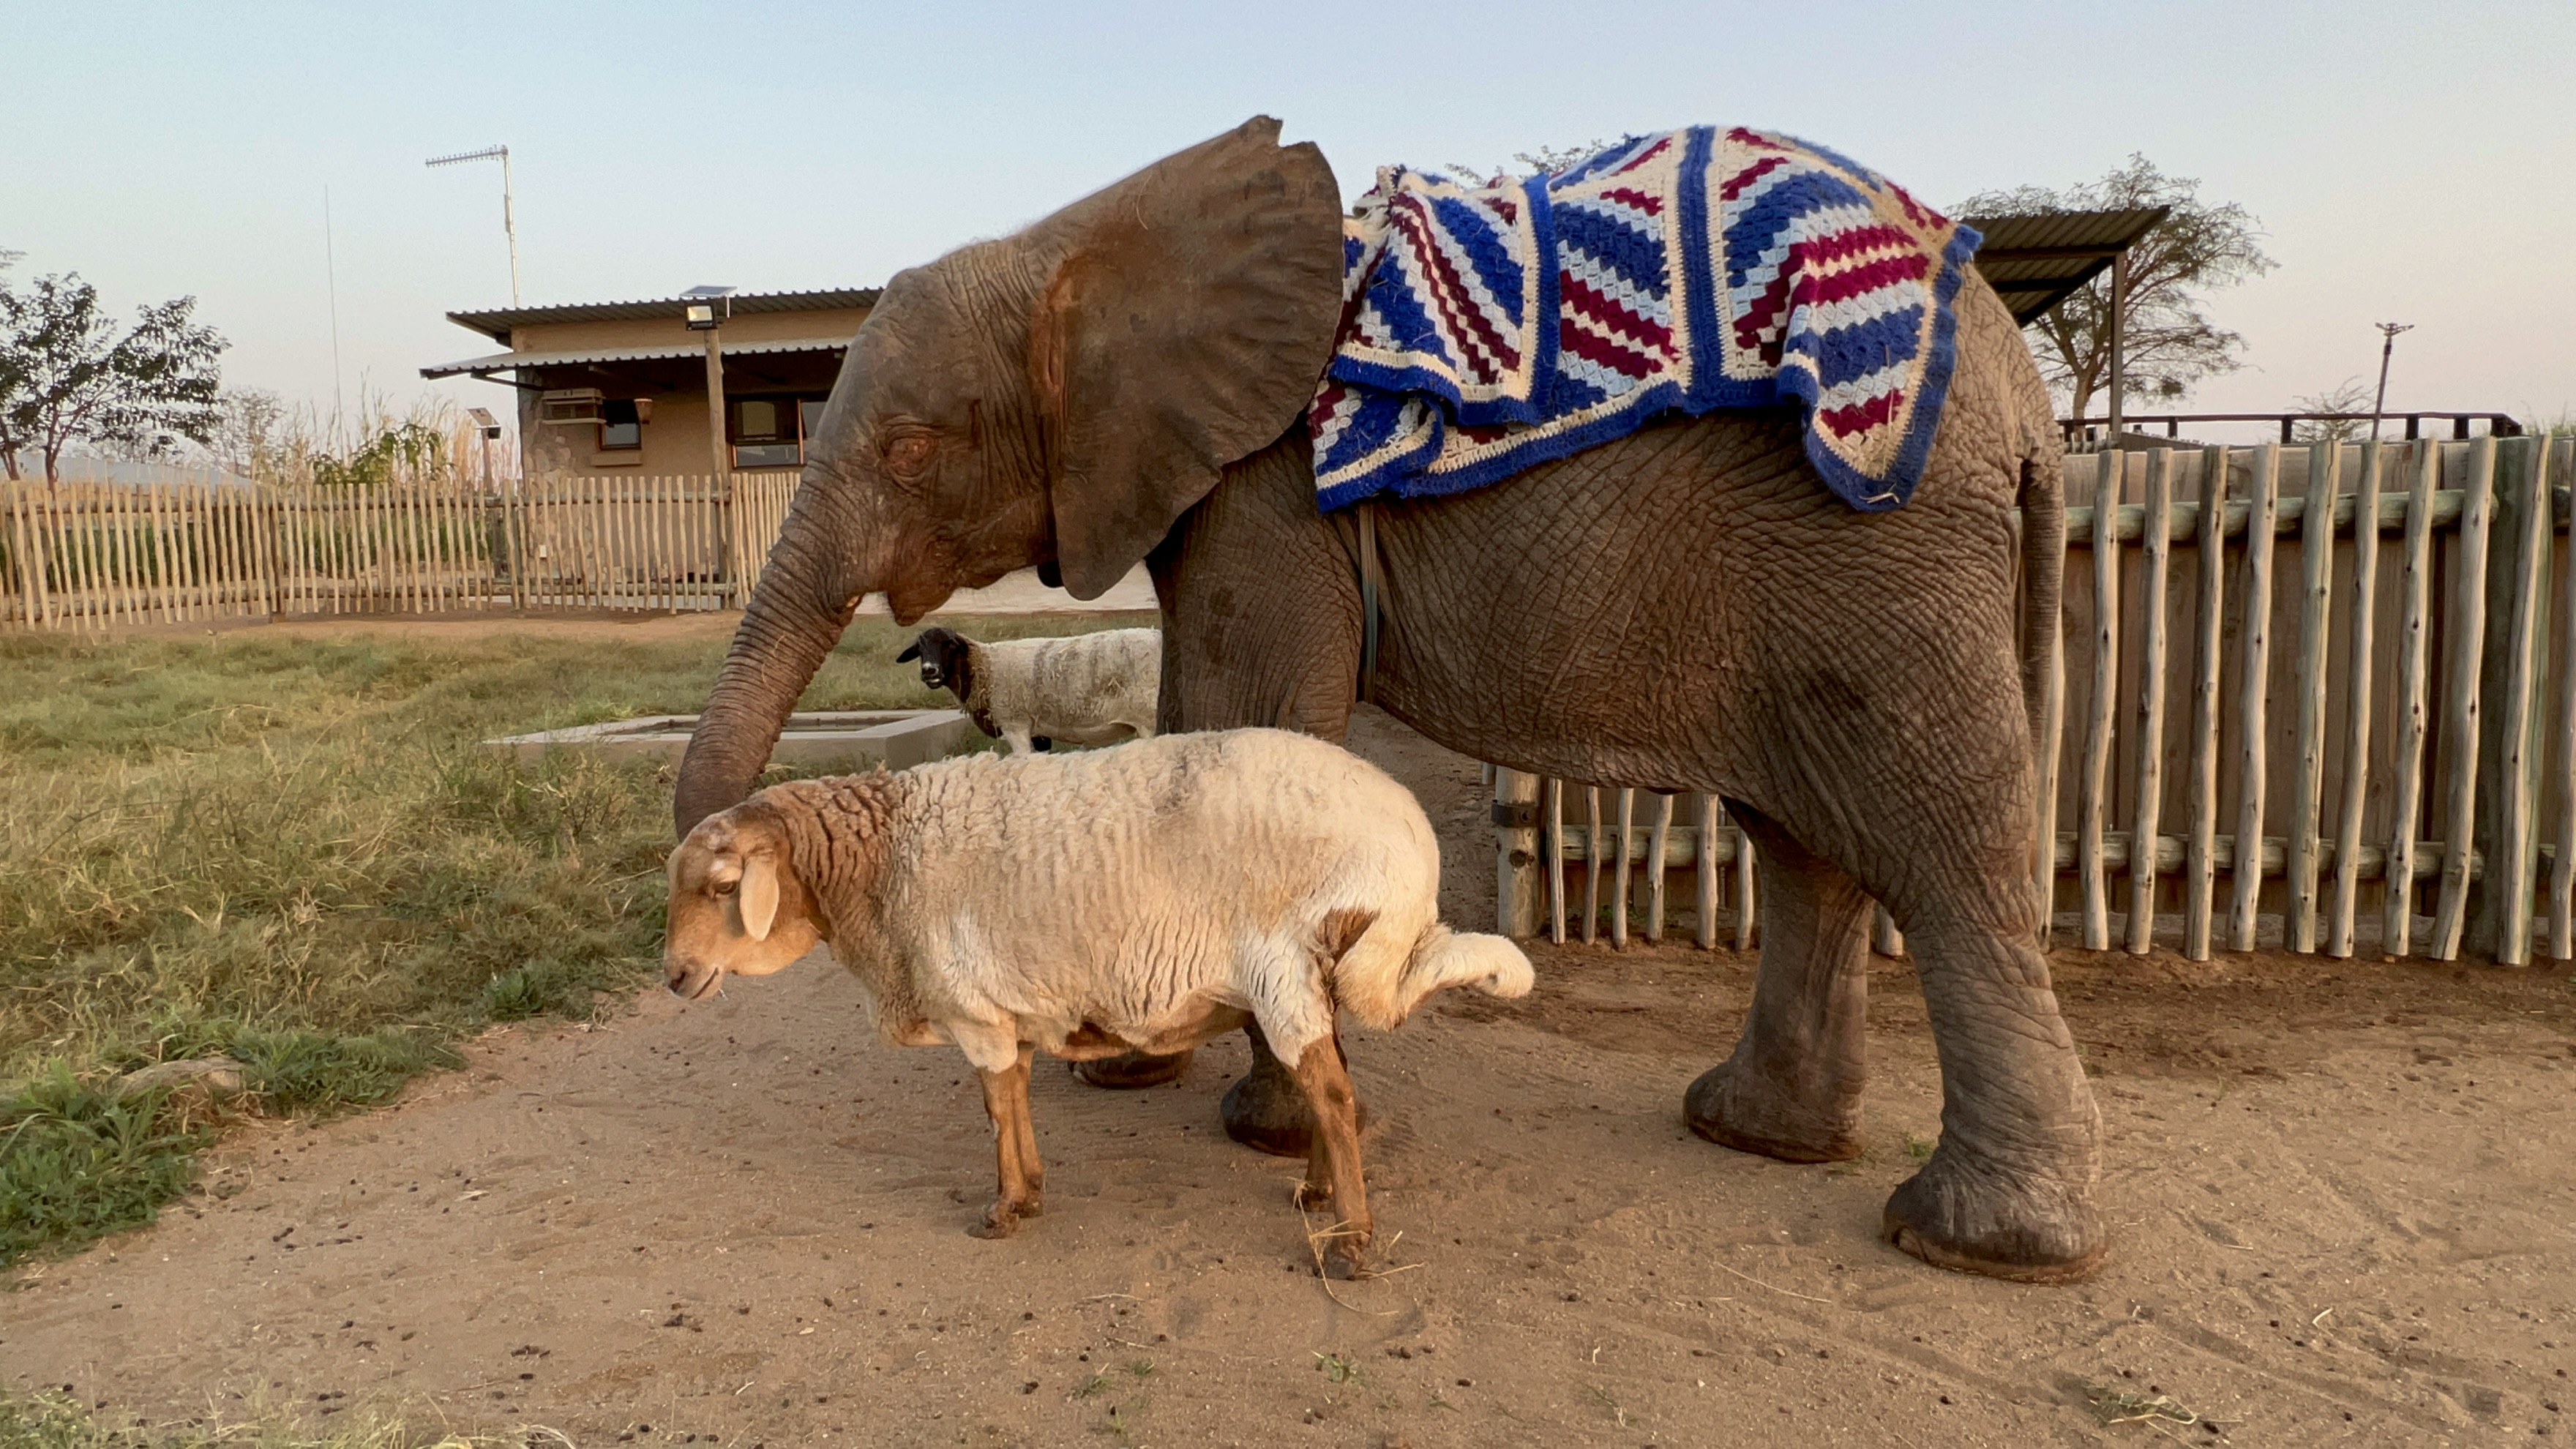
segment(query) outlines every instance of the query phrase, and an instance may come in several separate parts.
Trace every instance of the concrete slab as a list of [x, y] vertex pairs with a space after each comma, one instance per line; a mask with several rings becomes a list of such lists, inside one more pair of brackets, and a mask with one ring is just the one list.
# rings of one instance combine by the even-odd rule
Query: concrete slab
[[[792, 715], [771, 755], [771, 763], [830, 769], [905, 768], [947, 756], [966, 744], [972, 728], [963, 712], [954, 710], [817, 712]], [[557, 749], [585, 750], [609, 760], [647, 760], [677, 765], [699, 718], [695, 715], [665, 715], [639, 718], [488, 740], [486, 747], [509, 751], [523, 761], [532, 762]]]

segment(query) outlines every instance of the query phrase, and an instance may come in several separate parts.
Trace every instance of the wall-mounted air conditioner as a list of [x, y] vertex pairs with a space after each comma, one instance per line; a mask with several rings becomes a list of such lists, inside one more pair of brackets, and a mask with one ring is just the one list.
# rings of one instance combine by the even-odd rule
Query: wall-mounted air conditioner
[[551, 425], [593, 425], [602, 421], [603, 393], [595, 388], [545, 390], [539, 397], [539, 423]]

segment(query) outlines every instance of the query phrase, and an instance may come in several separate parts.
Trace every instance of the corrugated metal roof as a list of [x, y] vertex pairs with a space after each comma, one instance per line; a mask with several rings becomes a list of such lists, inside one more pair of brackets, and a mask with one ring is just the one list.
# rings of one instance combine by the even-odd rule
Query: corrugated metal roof
[[[507, 344], [513, 326], [594, 321], [645, 320], [681, 317], [688, 302], [676, 297], [613, 302], [451, 312], [447, 319]], [[736, 294], [730, 299], [733, 315], [873, 307], [881, 294], [878, 288]]]
[[[581, 349], [564, 351], [506, 352], [420, 369], [424, 379], [507, 370], [604, 363], [664, 360], [703, 357], [703, 344], [677, 344], [642, 347]], [[847, 350], [848, 337], [720, 341], [720, 354], [725, 356], [807, 352], [836, 352]]]
[[2105, 211], [2067, 211], [1961, 220], [1984, 235], [1974, 264], [2012, 311], [2016, 321], [2027, 325], [2110, 265], [2113, 257], [2129, 247], [2170, 213], [2168, 207]]

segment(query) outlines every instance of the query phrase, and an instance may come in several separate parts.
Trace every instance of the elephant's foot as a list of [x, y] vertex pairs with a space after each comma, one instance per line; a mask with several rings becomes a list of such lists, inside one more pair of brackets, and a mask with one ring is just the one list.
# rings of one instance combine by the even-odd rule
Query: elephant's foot
[[1923, 1170], [1897, 1187], [1885, 1207], [1882, 1233], [1899, 1249], [1937, 1267], [2028, 1283], [2057, 1284], [2076, 1281], [2095, 1271], [2108, 1255], [2108, 1233], [2094, 1202], [2091, 1189], [1973, 1161], [1944, 1142]]
[[1090, 1085], [1107, 1089], [1139, 1089], [1162, 1085], [1177, 1080], [1184, 1075], [1193, 1058], [1193, 1051], [1184, 1051], [1167, 1057], [1134, 1052], [1080, 1061], [1074, 1064], [1074, 1074]]
[[1685, 1120], [1693, 1132], [1706, 1139], [1733, 1149], [1795, 1163], [1835, 1162], [1858, 1158], [1865, 1145], [1857, 1131], [1856, 1101], [1837, 1100], [1826, 1106], [1798, 1099], [1775, 1083], [1730, 1061], [1709, 1070], [1692, 1083], [1685, 1096]]
[[1228, 1136], [1245, 1145], [1275, 1156], [1306, 1157], [1310, 1151], [1314, 1121], [1304, 1093], [1294, 1078], [1272, 1055], [1257, 1052], [1251, 1069], [1228, 1089], [1221, 1103], [1221, 1118]]

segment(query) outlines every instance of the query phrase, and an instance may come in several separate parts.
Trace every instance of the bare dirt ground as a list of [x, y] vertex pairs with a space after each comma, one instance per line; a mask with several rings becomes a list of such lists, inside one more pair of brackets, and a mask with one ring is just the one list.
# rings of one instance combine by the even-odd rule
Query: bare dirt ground
[[[1678, 1125], [1683, 1086], [1728, 1049], [1750, 991], [1749, 955], [1539, 946], [1537, 991], [1516, 1004], [1452, 993], [1398, 1034], [1352, 1036], [1355, 1076], [1377, 1116], [1368, 1164], [1390, 1276], [1326, 1291], [1288, 1197], [1300, 1165], [1235, 1148], [1219, 1132], [1215, 1099], [1246, 1062], [1240, 1037], [1212, 1046], [1179, 1085], [1116, 1095], [1045, 1069], [1033, 1091], [1051, 1211], [1006, 1243], [969, 1238], [993, 1171], [976, 1085], [954, 1053], [878, 1045], [849, 978], [818, 959], [692, 1008], [649, 994], [595, 1029], [508, 1030], [394, 1108], [323, 1126], [252, 1130], [217, 1153], [203, 1193], [150, 1229], [41, 1272], [0, 1306], [0, 1384], [74, 1386], [110, 1423], [288, 1404], [320, 1416], [371, 1405], [470, 1428], [549, 1424], [580, 1445], [1063, 1444], [1561, 1445], [2497, 1444], [2576, 1434], [2561, 1406], [2575, 1395], [2576, 992], [2564, 972], [2058, 953], [2059, 990], [2098, 1079], [2116, 1257], [2086, 1285], [2030, 1289], [1936, 1272], [1878, 1242], [1880, 1203], [1938, 1129], [1937, 1071], [1910, 968], [1877, 963], [1869, 1156], [1839, 1167], [1789, 1166], [1713, 1148]], [[1372, 715], [1354, 742], [1413, 786], [1444, 830], [1452, 919], [1491, 920], [1491, 857], [1474, 766]], [[2103, 1425], [2087, 1397], [2103, 1388], [2176, 1403], [2203, 1421]]]

